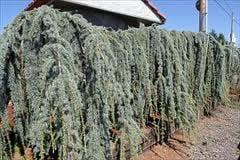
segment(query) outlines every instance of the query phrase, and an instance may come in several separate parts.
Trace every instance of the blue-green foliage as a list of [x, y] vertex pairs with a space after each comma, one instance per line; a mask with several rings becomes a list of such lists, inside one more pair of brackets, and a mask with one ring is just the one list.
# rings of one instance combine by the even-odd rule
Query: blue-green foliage
[[[138, 144], [144, 138], [142, 130], [149, 122], [150, 115], [160, 115], [160, 121], [150, 122], [156, 126], [156, 131], [160, 141], [166, 136], [170, 123], [174, 123], [177, 128], [189, 129], [194, 126], [197, 112], [203, 109], [207, 110], [218, 105], [225, 94], [226, 82], [235, 74], [239, 74], [240, 68], [240, 51], [234, 48], [223, 47], [210, 36], [202, 33], [178, 32], [171, 32], [160, 29], [156, 26], [129, 29], [124, 31], [108, 31], [104, 28], [91, 26], [79, 15], [71, 15], [45, 6], [36, 10], [20, 14], [0, 37], [0, 115], [2, 122], [0, 130], [0, 159], [5, 160], [11, 159], [14, 147], [24, 148], [28, 147], [33, 148], [34, 158], [43, 159], [50, 154], [57, 154], [58, 159], [82, 159], [97, 160], [112, 159], [114, 147], [119, 149], [119, 159], [124, 159], [125, 146], [130, 146], [131, 155], [135, 156], [138, 151]], [[9, 128], [6, 112], [6, 104], [11, 100], [14, 104], [16, 123], [13, 129]], [[14, 144], [8, 136], [9, 132], [13, 132], [16, 136]], [[111, 128], [119, 131], [120, 135], [114, 137], [110, 132]]]

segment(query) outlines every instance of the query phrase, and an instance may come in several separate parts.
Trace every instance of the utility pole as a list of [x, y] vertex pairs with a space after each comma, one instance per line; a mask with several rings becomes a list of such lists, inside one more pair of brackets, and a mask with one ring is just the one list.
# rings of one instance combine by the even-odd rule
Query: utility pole
[[207, 26], [206, 28], [207, 22], [207, 16], [208, 0], [201, 0], [197, 1], [199, 2], [199, 30], [200, 32], [204, 32], [208, 31], [206, 30]]
[[[239, 49], [240, 47], [240, 25], [238, 28], [238, 31], [236, 31], [237, 36], [236, 41], [236, 45]], [[239, 18], [238, 18], [240, 21], [240, 15], [239, 13]]]
[[233, 44], [235, 43], [234, 28], [234, 15], [232, 12], [231, 26], [230, 39], [230, 43]]

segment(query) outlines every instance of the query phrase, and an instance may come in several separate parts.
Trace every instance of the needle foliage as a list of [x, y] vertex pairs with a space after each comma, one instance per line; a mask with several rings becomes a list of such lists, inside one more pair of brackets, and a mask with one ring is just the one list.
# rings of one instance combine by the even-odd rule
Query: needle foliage
[[[24, 159], [24, 150], [31, 148], [34, 159], [45, 159], [50, 156], [60, 159], [98, 160], [113, 159], [113, 153], [116, 149], [118, 159], [125, 159], [126, 146], [129, 146], [131, 156], [136, 157], [138, 150], [138, 145], [144, 137], [143, 127], [150, 124], [154, 125], [159, 141], [163, 141], [171, 132], [170, 124], [174, 123], [176, 128], [188, 130], [194, 126], [198, 111], [202, 110], [207, 113], [223, 101], [226, 91], [227, 84], [233, 75], [240, 73], [240, 51], [235, 48], [221, 46], [213, 37], [202, 33], [180, 32], [162, 30], [157, 26], [134, 28], [122, 31], [109, 31], [101, 27], [95, 27], [88, 23], [79, 15], [73, 15], [44, 6], [33, 11], [21, 13], [0, 37], [0, 156], [0, 160], [10, 160], [17, 150]], [[159, 115], [158, 120], [149, 120], [155, 115]], [[14, 112], [10, 111], [12, 105]]]

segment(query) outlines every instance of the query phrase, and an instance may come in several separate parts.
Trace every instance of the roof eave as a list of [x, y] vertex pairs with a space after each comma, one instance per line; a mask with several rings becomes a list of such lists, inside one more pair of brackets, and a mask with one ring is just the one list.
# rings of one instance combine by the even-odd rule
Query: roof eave
[[[156, 15], [158, 17], [159, 21], [152, 19], [146, 18], [141, 16], [137, 16], [129, 14], [122, 14], [124, 13], [110, 11], [103, 8], [95, 7], [84, 4], [86, 3], [81, 3], [80, 1], [76, 4], [81, 5], [92, 8], [108, 12], [115, 14], [121, 15], [134, 18], [145, 21], [156, 23], [162, 25], [160, 24], [164, 24], [165, 20], [164, 21], [161, 19]], [[60, 0], [62, 1], [69, 2], [68, 0]]]
[[[159, 18], [160, 22], [155, 20], [143, 18], [144, 17], [134, 17], [137, 18], [148, 21], [156, 23], [162, 25], [160, 24], [164, 24], [166, 20], [166, 17], [161, 13], [159, 11], [150, 1], [151, 0], [142, 0], [153, 12], [153, 13]], [[33, 10], [35, 8], [37, 8], [41, 6], [42, 5], [46, 5], [50, 4], [54, 1], [56, 0], [34, 0], [33, 2], [29, 4], [27, 8], [24, 10], [28, 11]], [[131, 15], [130, 17], [132, 17]]]
[[154, 6], [150, 0], [142, 0], [153, 12], [161, 21], [160, 25], [161, 24], [165, 24], [166, 20], [166, 16], [165, 16]]
[[35, 9], [33, 8], [37, 8], [43, 5], [47, 5], [53, 2], [55, 0], [34, 0], [33, 2], [29, 4], [25, 10], [25, 11], [29, 11]]

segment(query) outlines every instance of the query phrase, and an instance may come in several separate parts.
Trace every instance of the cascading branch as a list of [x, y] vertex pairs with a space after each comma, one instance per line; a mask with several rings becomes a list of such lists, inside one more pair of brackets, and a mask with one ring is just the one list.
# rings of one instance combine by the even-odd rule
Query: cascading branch
[[[114, 159], [113, 151], [117, 150], [117, 159], [125, 159], [125, 149], [129, 146], [131, 156], [136, 157], [138, 150], [138, 144], [144, 138], [143, 127], [150, 124], [154, 126], [159, 140], [162, 141], [168, 137], [171, 132], [170, 124], [174, 123], [176, 127], [187, 130], [193, 128], [198, 110], [204, 110], [207, 114], [212, 107], [216, 107], [221, 102], [226, 94], [226, 86], [232, 76], [240, 73], [240, 53], [239, 49], [221, 46], [214, 38], [202, 33], [178, 32], [171, 32], [160, 29], [156, 26], [129, 29], [124, 31], [109, 31], [103, 28], [91, 26], [81, 16], [63, 12], [44, 6], [36, 10], [20, 14], [0, 37], [0, 160], [9, 160], [15, 157], [30, 159], [45, 159], [49, 158], [66, 159], [84, 159], [95, 160]], [[152, 121], [152, 117], [159, 117]]]

